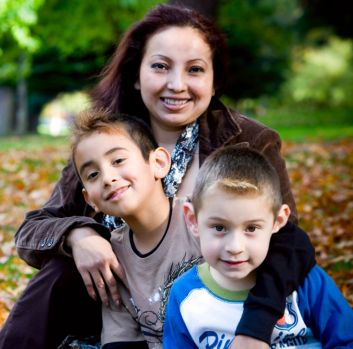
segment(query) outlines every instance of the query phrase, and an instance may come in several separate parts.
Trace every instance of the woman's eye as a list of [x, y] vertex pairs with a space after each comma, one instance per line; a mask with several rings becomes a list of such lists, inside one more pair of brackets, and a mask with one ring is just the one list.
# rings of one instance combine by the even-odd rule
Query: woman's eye
[[151, 67], [156, 70], [167, 70], [167, 68], [166, 64], [160, 63], [153, 63]]
[[204, 68], [203, 68], [199, 66], [194, 66], [190, 68], [189, 71], [191, 73], [197, 73], [204, 72]]

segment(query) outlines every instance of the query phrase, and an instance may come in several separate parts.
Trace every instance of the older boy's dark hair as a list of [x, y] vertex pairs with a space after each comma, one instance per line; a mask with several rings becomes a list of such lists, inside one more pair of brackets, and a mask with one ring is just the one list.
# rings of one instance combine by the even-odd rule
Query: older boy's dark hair
[[89, 109], [78, 114], [74, 121], [72, 129], [72, 138], [71, 142], [72, 158], [75, 165], [75, 153], [78, 145], [81, 140], [95, 132], [115, 133], [124, 130], [130, 136], [132, 140], [140, 149], [143, 156], [146, 161], [149, 159], [150, 152], [157, 148], [158, 145], [153, 136], [149, 126], [139, 118], [133, 116], [120, 114], [113, 114], [103, 110]]
[[272, 211], [276, 216], [282, 204], [282, 199], [279, 179], [278, 175], [273, 167], [262, 154], [255, 150], [248, 148], [232, 145], [220, 148], [213, 152], [204, 162], [199, 171], [192, 197], [192, 202], [197, 213], [203, 205], [203, 194], [211, 187], [216, 185], [227, 191], [233, 192], [238, 195], [258, 194], [259, 195], [263, 194], [267, 195], [272, 206]]

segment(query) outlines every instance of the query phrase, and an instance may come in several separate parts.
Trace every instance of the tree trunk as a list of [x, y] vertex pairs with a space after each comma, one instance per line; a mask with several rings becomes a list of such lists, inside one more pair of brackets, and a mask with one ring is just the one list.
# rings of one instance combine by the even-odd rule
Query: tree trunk
[[27, 83], [25, 77], [25, 58], [24, 54], [22, 54], [19, 61], [19, 75], [17, 83], [16, 94], [17, 103], [16, 114], [16, 133], [21, 135], [26, 133], [28, 130], [28, 118], [27, 95]]
[[178, 5], [184, 5], [184, 6], [192, 8], [198, 11], [204, 15], [212, 19], [216, 19], [217, 8], [218, 2], [217, 0], [201, 0], [203, 1], [197, 0], [171, 0], [167, 1], [171, 4]]
[[0, 136], [4, 136], [9, 135], [13, 131], [15, 112], [15, 93], [11, 88], [7, 87], [0, 87]]

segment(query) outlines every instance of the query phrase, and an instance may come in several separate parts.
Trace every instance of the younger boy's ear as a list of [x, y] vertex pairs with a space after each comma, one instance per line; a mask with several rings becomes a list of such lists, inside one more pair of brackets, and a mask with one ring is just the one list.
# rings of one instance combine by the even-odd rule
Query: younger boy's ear
[[184, 218], [189, 231], [196, 237], [199, 237], [198, 227], [197, 220], [194, 208], [191, 202], [186, 202], [183, 204], [183, 208]]
[[273, 232], [274, 233], [278, 232], [282, 227], [286, 225], [287, 222], [291, 212], [289, 207], [287, 204], [283, 204], [280, 209], [274, 223]]
[[153, 151], [154, 169], [155, 178], [157, 179], [161, 179], [165, 177], [168, 173], [170, 169], [171, 163], [171, 158], [169, 153], [166, 148], [161, 147], [159, 147]]
[[82, 191], [82, 193], [87, 204], [93, 208], [96, 213], [97, 213], [101, 212], [99, 210], [91, 200], [90, 201], [89, 195], [85, 188], [83, 188]]

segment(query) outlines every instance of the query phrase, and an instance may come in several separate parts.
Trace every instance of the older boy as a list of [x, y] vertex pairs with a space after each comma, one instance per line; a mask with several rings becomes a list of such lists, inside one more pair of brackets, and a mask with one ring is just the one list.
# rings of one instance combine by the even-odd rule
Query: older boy
[[[192, 202], [184, 205], [185, 218], [192, 234], [200, 240], [202, 254], [206, 262], [200, 266], [195, 266], [175, 281], [172, 288], [167, 309], [164, 331], [163, 348], [215, 348], [219, 349], [228, 348], [232, 340], [243, 310], [243, 303], [249, 291], [256, 284], [256, 271], [264, 260], [267, 254], [272, 234], [276, 233], [286, 223], [290, 213], [289, 206], [282, 204], [278, 177], [274, 169], [261, 154], [248, 148], [239, 148], [232, 146], [218, 150], [209, 157], [201, 167], [192, 198]], [[276, 324], [271, 341], [270, 348], [353, 348], [353, 311], [335, 285], [325, 272], [316, 265], [310, 273], [300, 288], [287, 298], [286, 309], [282, 318]]]
[[103, 317], [102, 344], [104, 349], [119, 348], [147, 348], [160, 348], [162, 340], [162, 329], [164, 317], [164, 309], [171, 284], [175, 278], [200, 260], [200, 249], [197, 239], [187, 232], [183, 216], [182, 203], [178, 199], [170, 200], [165, 196], [161, 180], [168, 172], [170, 165], [170, 157], [167, 151], [157, 145], [148, 129], [140, 120], [131, 117], [111, 116], [105, 113], [83, 113], [76, 121], [73, 137], [72, 150], [73, 161], [84, 188], [83, 193], [86, 201], [96, 212], [123, 218], [126, 224], [111, 233], [111, 242], [114, 250], [125, 273], [122, 283], [117, 280], [121, 297], [121, 304], [103, 305], [102, 311]]

